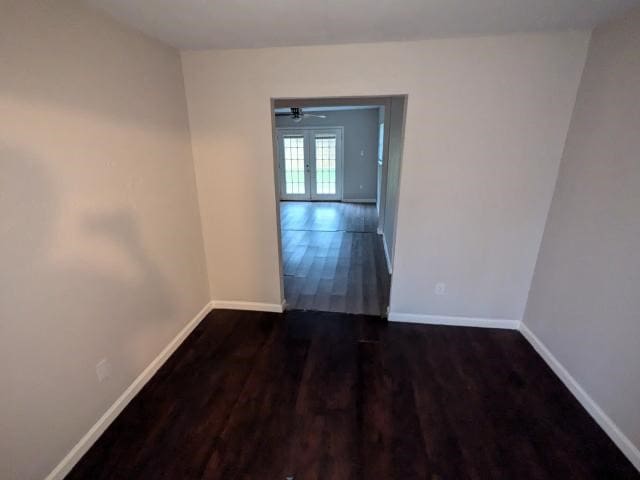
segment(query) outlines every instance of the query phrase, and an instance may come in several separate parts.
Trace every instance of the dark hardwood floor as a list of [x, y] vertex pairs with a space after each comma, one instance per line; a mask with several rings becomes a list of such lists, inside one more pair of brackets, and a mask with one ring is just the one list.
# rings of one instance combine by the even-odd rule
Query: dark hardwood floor
[[375, 204], [357, 203], [327, 202], [306, 202], [280, 201], [281, 225], [283, 230], [293, 230], [334, 232], [341, 231], [356, 233], [376, 233], [378, 219]]
[[377, 214], [375, 205], [331, 202], [280, 202], [285, 298], [289, 308], [380, 315], [385, 314], [389, 298], [390, 281], [381, 238], [376, 232], [377, 224]]
[[531, 479], [639, 479], [638, 473], [517, 331], [387, 323], [375, 317], [294, 311], [283, 314], [218, 310], [207, 317], [128, 406], [69, 475], [67, 479], [232, 479], [281, 480], [294, 475], [296, 480]]

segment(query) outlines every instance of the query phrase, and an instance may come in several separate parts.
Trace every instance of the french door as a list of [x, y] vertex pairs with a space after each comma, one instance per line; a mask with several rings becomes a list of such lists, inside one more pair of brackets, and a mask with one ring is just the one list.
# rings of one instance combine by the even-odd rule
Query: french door
[[277, 129], [278, 157], [281, 199], [286, 200], [342, 200], [342, 167], [343, 163], [342, 128], [329, 128], [302, 127]]

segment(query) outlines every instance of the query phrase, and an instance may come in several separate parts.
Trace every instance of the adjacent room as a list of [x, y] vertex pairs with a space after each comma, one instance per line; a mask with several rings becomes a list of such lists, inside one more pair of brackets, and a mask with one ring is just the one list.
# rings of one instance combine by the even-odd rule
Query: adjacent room
[[640, 479], [640, 0], [511, 0], [367, 2], [360, 0], [219, 0], [0, 0], [0, 480], [204, 479], [209, 480]]
[[405, 97], [373, 97], [369, 98], [353, 98], [277, 100], [273, 104], [293, 106], [275, 108], [276, 188], [279, 192], [280, 238], [284, 293], [284, 304], [287, 309], [326, 311], [387, 316], [392, 264], [405, 102]]

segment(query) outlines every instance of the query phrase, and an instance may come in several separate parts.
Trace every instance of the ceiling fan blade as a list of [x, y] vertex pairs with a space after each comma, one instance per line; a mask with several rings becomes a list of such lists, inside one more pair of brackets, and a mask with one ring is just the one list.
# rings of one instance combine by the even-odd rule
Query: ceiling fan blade
[[305, 113], [304, 112], [304, 116], [320, 118], [326, 118], [326, 115], [315, 114]]
[[292, 115], [290, 114], [292, 113], [275, 113], [275, 115], [276, 117], [287, 116], [287, 117]]

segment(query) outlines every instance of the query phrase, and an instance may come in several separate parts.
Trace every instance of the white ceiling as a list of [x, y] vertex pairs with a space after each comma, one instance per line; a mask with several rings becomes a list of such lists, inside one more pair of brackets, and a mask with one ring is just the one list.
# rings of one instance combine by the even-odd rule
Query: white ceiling
[[504, 33], [589, 28], [635, 5], [640, 5], [640, 0], [86, 0], [120, 20], [166, 43], [182, 49], [233, 48], [386, 41]]

